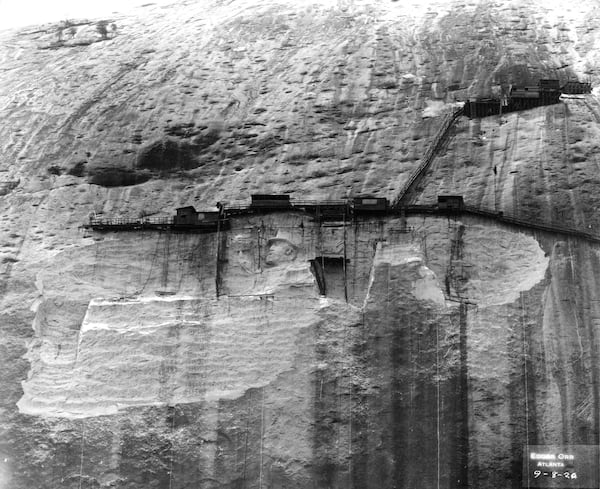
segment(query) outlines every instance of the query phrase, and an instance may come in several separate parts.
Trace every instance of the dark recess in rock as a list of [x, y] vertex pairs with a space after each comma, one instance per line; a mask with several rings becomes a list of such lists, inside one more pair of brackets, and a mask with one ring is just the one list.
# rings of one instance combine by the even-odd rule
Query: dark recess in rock
[[89, 183], [107, 187], [127, 186], [136, 185], [148, 181], [151, 177], [149, 172], [118, 168], [112, 168], [102, 167], [89, 171]]
[[214, 132], [210, 132], [193, 138], [192, 143], [169, 140], [160, 141], [153, 143], [141, 151], [138, 157], [137, 167], [165, 172], [176, 170], [197, 168], [202, 163], [196, 158], [202, 151], [216, 142], [219, 138], [218, 134]]
[[220, 132], [215, 129], [209, 129], [209, 130], [196, 136], [192, 140], [193, 145], [199, 150], [205, 149], [212, 145], [218, 141], [220, 137]]
[[79, 161], [72, 167], [67, 171], [68, 174], [74, 176], [78, 177], [82, 177], [84, 174], [86, 161]]
[[199, 130], [195, 128], [194, 123], [186, 123], [184, 124], [180, 124], [169, 126], [165, 128], [165, 133], [170, 136], [183, 138], [187, 138], [199, 135]]

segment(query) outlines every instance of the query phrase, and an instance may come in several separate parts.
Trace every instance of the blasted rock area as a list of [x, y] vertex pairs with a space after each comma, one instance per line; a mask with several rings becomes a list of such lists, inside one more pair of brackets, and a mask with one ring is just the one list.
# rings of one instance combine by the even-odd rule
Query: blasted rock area
[[[149, 232], [97, 233], [40, 265], [36, 283], [38, 297], [32, 321], [36, 334], [28, 341], [23, 392], [6, 425], [4, 476], [10, 487], [169, 487], [173, 488], [310, 487], [520, 487], [523, 444], [585, 444], [598, 442], [598, 361], [594, 328], [600, 311], [594, 298], [599, 266], [597, 246], [573, 239], [526, 232], [475, 218], [453, 219], [439, 218], [381, 219], [320, 225], [302, 214], [276, 214], [237, 219], [228, 233], [204, 235]], [[329, 293], [321, 294], [322, 281]]]

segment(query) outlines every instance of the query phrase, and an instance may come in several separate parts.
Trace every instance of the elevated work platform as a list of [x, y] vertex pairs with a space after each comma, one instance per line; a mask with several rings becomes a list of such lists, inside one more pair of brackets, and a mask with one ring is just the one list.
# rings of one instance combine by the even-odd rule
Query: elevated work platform
[[269, 202], [261, 201], [258, 206], [254, 200], [248, 205], [236, 205], [232, 206], [225, 204], [218, 204], [226, 217], [232, 217], [246, 215], [257, 215], [276, 212], [288, 212], [292, 211], [305, 213], [311, 215], [319, 222], [328, 221], [342, 221], [350, 218], [352, 208], [349, 201], [345, 200], [291, 200], [275, 199]]
[[[407, 205], [390, 207], [379, 217], [420, 215], [447, 216], [473, 215], [520, 227], [581, 238], [586, 240], [600, 243], [600, 235], [590, 233], [574, 228], [536, 220], [529, 220], [501, 212], [465, 205], [460, 196], [445, 196], [438, 204], [424, 205]], [[103, 219], [93, 218], [84, 228], [96, 231], [122, 231], [165, 230], [187, 232], [211, 233], [230, 229], [230, 217], [240, 217], [255, 214], [255, 210], [251, 206], [241, 207], [223, 208], [222, 218], [216, 221], [200, 222], [193, 224], [176, 224], [173, 218], [135, 219]], [[322, 216], [321, 222], [329, 220], [346, 221], [350, 225], [352, 221], [351, 206], [347, 201], [323, 201], [329, 204], [318, 203], [314, 201], [298, 201], [286, 211], [301, 211]], [[331, 204], [331, 202], [343, 202], [343, 204]]]
[[591, 83], [587, 82], [572, 81], [568, 81], [561, 89], [563, 94], [582, 94], [591, 93], [592, 89]]
[[108, 219], [92, 218], [89, 222], [83, 226], [86, 229], [91, 229], [95, 231], [129, 231], [152, 230], [167, 230], [193, 232], [216, 232], [219, 230], [225, 230], [229, 228], [229, 219], [222, 219], [215, 221], [199, 222], [187, 224], [177, 223], [174, 218], [135, 219]]
[[482, 217], [508, 224], [531, 230], [536, 230], [580, 238], [590, 241], [600, 243], [600, 235], [590, 233], [574, 228], [545, 222], [538, 220], [531, 220], [525, 219], [501, 212], [464, 205], [459, 207], [455, 206], [444, 208], [437, 205], [411, 205], [393, 210], [397, 214], [401, 214], [405, 216], [426, 214], [444, 216], [450, 215], [454, 216], [463, 215], [469, 215]]
[[592, 87], [590, 82], [569, 81], [561, 87], [558, 79], [540, 79], [537, 85], [533, 86], [511, 86], [510, 93], [506, 94], [501, 98], [479, 98], [465, 102], [465, 116], [472, 118], [479, 118], [511, 112], [526, 110], [542, 106], [555, 104], [559, 103], [561, 94], [582, 94], [591, 93]]

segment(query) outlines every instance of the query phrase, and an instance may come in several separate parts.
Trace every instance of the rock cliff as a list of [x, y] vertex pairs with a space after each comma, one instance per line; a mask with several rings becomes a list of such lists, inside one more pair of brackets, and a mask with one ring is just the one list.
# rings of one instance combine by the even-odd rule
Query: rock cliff
[[[340, 199], [368, 193], [393, 199], [423, 156], [446, 115], [470, 97], [497, 95], [503, 85], [535, 83], [541, 77], [598, 81], [600, 12], [592, 0], [569, 5], [540, 2], [493, 1], [419, 2], [242, 0], [199, 2], [189, 0], [166, 5], [147, 4], [134, 16], [78, 20], [0, 33], [0, 329], [0, 352], [4, 374], [0, 378], [0, 488], [320, 488], [521, 488], [524, 448], [531, 445], [599, 445], [600, 252], [596, 242], [558, 232], [545, 232], [472, 215], [375, 216], [324, 223], [297, 211], [234, 217], [228, 230], [205, 234], [154, 230], [99, 232], [80, 228], [92, 216], [107, 218], [163, 218], [185, 204], [208, 210], [218, 202], [245, 203], [252, 193], [289, 193], [297, 199]], [[434, 204], [438, 194], [463, 194], [467, 204], [537, 222], [567, 225], [597, 235], [599, 100], [595, 93], [561, 98], [560, 104], [481, 119], [460, 118], [414, 193], [416, 204]]]

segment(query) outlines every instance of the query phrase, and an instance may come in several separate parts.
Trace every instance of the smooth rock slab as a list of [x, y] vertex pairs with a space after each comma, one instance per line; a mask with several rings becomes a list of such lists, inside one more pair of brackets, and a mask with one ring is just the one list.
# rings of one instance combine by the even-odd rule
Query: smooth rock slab
[[[18, 405], [23, 413], [51, 416], [82, 417], [113, 413], [126, 406], [187, 403], [199, 401], [237, 398], [249, 389], [266, 385], [291, 366], [296, 349], [295, 341], [299, 331], [315, 322], [320, 305], [319, 300], [306, 298], [301, 304], [294, 300], [270, 296], [223, 298], [216, 300], [178, 297], [119, 300], [92, 299], [89, 304], [76, 345], [57, 349], [54, 358], [49, 354], [37, 359], [40, 363], [23, 385], [25, 393]], [[66, 355], [71, 361], [66, 366], [63, 359]], [[72, 350], [76, 348], [74, 362]]]

